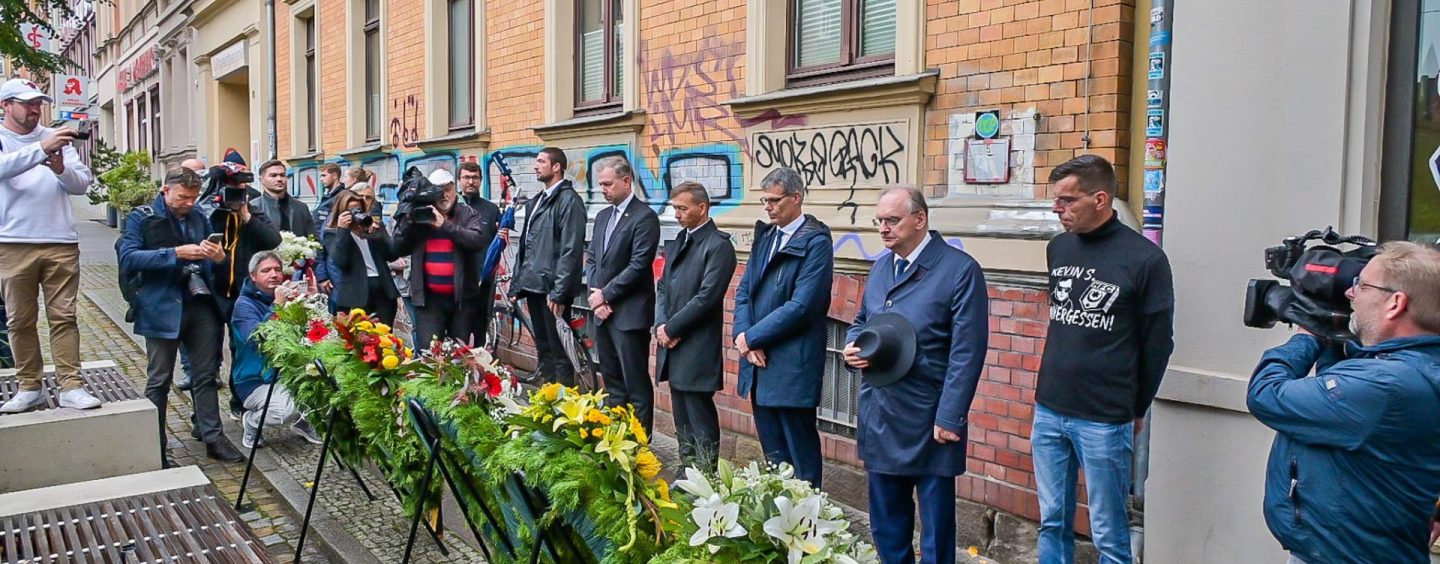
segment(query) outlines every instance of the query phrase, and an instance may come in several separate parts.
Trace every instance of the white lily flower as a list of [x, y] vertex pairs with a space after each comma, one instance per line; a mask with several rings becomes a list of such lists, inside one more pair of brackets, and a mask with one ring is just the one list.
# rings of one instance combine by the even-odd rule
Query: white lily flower
[[677, 480], [673, 482], [673, 486], [682, 490], [697, 498], [704, 499], [718, 495], [704, 474], [693, 467], [687, 467], [685, 470], [685, 479]]
[[[737, 522], [740, 508], [738, 504], [733, 502], [727, 503], [718, 495], [711, 495], [701, 504], [696, 506], [691, 513], [691, 517], [700, 528], [689, 540], [691, 546], [699, 546], [706, 543], [710, 538], [718, 537], [735, 538], [745, 536], [748, 532]], [[712, 554], [718, 551], [719, 547], [709, 546]]]
[[810, 496], [803, 499], [799, 504], [794, 504], [788, 497], [781, 496], [774, 499], [779, 515], [764, 522], [764, 531], [769, 535], [779, 540], [788, 550], [788, 564], [798, 564], [805, 555], [815, 554], [824, 549], [827, 543], [826, 535], [843, 528], [843, 523], [819, 518], [822, 499], [818, 496]]

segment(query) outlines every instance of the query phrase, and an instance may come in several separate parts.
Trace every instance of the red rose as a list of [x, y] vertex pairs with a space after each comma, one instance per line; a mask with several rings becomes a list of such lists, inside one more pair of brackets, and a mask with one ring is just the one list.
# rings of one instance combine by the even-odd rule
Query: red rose
[[317, 343], [329, 335], [329, 329], [320, 321], [316, 320], [311, 322], [310, 328], [307, 334], [307, 338], [313, 343]]
[[501, 380], [495, 373], [486, 373], [484, 376], [484, 384], [487, 395], [492, 398], [500, 395], [502, 386]]

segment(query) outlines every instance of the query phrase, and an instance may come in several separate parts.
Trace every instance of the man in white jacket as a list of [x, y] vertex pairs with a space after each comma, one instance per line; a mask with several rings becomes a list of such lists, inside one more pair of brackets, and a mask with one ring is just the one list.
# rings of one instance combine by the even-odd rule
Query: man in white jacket
[[84, 383], [79, 376], [80, 360], [76, 305], [79, 283], [79, 243], [68, 195], [83, 195], [94, 177], [70, 144], [79, 134], [68, 126], [55, 129], [38, 125], [44, 105], [53, 101], [28, 80], [14, 78], [0, 85], [0, 106], [4, 111], [4, 120], [0, 127], [0, 285], [9, 318], [11, 343], [15, 354], [20, 390], [0, 407], [0, 413], [19, 413], [45, 403], [41, 387], [44, 365], [36, 327], [40, 289], [44, 290], [53, 359], [61, 389], [59, 402], [62, 407], [85, 409], [96, 408], [102, 403], [83, 388]]

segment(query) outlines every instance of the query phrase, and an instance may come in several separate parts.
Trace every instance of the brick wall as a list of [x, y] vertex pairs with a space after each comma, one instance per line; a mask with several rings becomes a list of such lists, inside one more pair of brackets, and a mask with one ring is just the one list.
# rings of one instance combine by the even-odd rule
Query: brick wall
[[[345, 23], [349, 0], [316, 0], [317, 26], [317, 76], [323, 77], [320, 93], [319, 105], [322, 113], [320, 117], [321, 131], [320, 139], [321, 151], [332, 154], [350, 146], [346, 138], [348, 121], [357, 118], [349, 115], [347, 107], [347, 81], [352, 70], [346, 60], [347, 33]], [[289, 73], [291, 52], [277, 51], [278, 73]], [[280, 90], [278, 96], [282, 107], [286, 106], [291, 94], [286, 90]]]
[[539, 0], [490, 0], [486, 3], [487, 95], [486, 100], [492, 147], [539, 144], [529, 127], [543, 123], [544, 86], [543, 2]]

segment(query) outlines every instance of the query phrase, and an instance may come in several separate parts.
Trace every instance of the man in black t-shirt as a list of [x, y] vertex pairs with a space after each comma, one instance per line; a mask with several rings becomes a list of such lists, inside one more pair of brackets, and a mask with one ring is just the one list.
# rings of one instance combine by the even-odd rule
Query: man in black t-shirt
[[1173, 349], [1174, 294], [1170, 267], [1164, 251], [1119, 221], [1112, 206], [1117, 185], [1112, 165], [1101, 157], [1085, 154], [1055, 168], [1049, 178], [1055, 193], [1053, 209], [1067, 232], [1053, 239], [1047, 247], [1050, 295], [1050, 325], [1037, 383], [1035, 414], [1031, 440], [1041, 517], [1038, 548], [1041, 562], [1073, 562], [1077, 469], [1085, 469], [1092, 538], [1104, 562], [1133, 562], [1125, 500], [1131, 486], [1133, 441], [1159, 385]]

